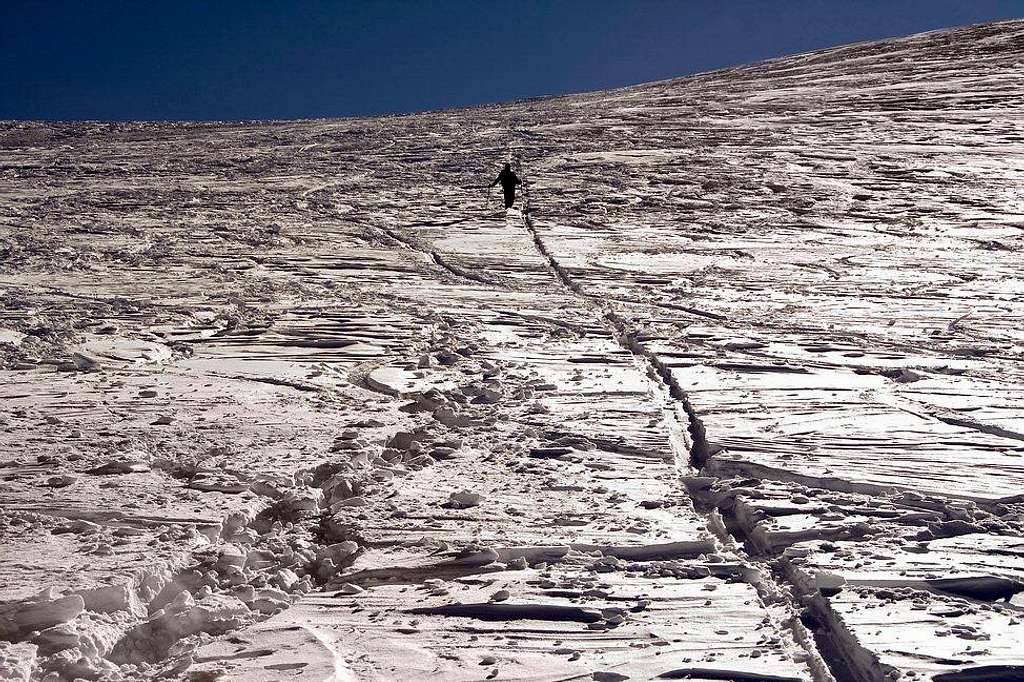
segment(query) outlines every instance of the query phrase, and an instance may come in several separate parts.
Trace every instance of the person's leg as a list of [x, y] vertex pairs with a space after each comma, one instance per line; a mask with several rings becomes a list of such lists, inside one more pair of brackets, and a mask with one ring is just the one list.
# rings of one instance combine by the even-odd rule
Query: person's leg
[[514, 188], [511, 188], [504, 191], [505, 207], [507, 208], [512, 208], [515, 198], [515, 192]]

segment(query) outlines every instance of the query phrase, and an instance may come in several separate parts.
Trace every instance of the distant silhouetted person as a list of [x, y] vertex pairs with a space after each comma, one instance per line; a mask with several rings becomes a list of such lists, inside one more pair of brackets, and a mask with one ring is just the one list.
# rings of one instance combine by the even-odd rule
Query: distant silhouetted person
[[521, 184], [521, 181], [511, 169], [510, 163], [506, 163], [504, 167], [490, 187], [493, 187], [500, 183], [504, 192], [505, 208], [511, 208], [515, 200], [516, 185]]

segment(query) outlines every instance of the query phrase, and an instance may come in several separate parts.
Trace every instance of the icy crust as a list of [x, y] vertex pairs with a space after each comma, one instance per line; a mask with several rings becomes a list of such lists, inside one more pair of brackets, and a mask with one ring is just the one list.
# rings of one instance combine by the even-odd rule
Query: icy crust
[[[265, 648], [288, 649], [312, 638], [300, 625], [313, 622], [326, 640], [326, 647], [344, 657], [344, 673], [363, 679], [411, 678], [445, 680], [478, 679], [496, 669], [509, 679], [563, 679], [567, 676], [609, 675], [608, 679], [654, 679], [681, 669], [711, 669], [734, 675], [765, 673], [788, 679], [811, 679], [793, 659], [801, 655], [770, 626], [753, 588], [742, 583], [707, 579], [678, 580], [671, 574], [685, 567], [650, 566], [633, 572], [610, 572], [588, 578], [578, 572], [577, 565], [593, 558], [570, 557], [547, 569], [496, 570], [481, 578], [429, 579], [420, 585], [381, 585], [354, 596], [314, 595], [255, 630], [247, 631], [244, 653]], [[203, 652], [212, 655], [222, 650], [230, 679], [273, 679], [245, 656], [229, 659], [231, 648], [218, 642]], [[719, 614], [714, 623], [705, 618], [709, 609]], [[311, 654], [310, 667], [320, 662]], [[406, 608], [412, 596], [415, 606]]]
[[898, 678], [944, 680], [1013, 680], [1024, 672], [1020, 661], [1019, 644], [1022, 635], [1019, 614], [996, 606], [974, 606], [953, 600], [940, 599], [931, 594], [904, 590], [863, 590], [847, 590], [827, 600], [820, 596], [811, 602], [814, 613], [826, 627], [833, 644], [853, 670], [863, 679], [894, 679]]
[[1024, 562], [1021, 557], [1023, 510], [1006, 507], [989, 512], [967, 502], [908, 494], [866, 495], [753, 479], [726, 479], [691, 477], [686, 484], [699, 500], [720, 510], [732, 532], [759, 554], [769, 557], [806, 609], [829, 654], [853, 671], [857, 679], [931, 679], [932, 674], [963, 675], [962, 679], [986, 679], [984, 673], [1013, 675], [1021, 633], [1020, 605], [1024, 590]]
[[[328, 579], [359, 552], [359, 545], [350, 541], [326, 543], [311, 534], [316, 524], [303, 522], [318, 515], [325, 500], [314, 473], [302, 473], [293, 481], [260, 480], [252, 485], [268, 501], [262, 512], [232, 512], [205, 535], [190, 527], [194, 542], [191, 551], [180, 556], [176, 564], [148, 570], [136, 569], [129, 576], [113, 577], [114, 584], [65, 589], [66, 595], [53, 586], [36, 595], [0, 604], [0, 632], [5, 640], [30, 642], [35, 647], [33, 669], [65, 678], [116, 679], [138, 675], [148, 676], [189, 666], [188, 654], [205, 638], [228, 632], [289, 607], [296, 597]], [[334, 471], [349, 471], [348, 479], [368, 477], [369, 460], [364, 457], [334, 466]], [[79, 521], [68, 524], [76, 531], [99, 535], [106, 530], [100, 524]], [[334, 498], [342, 497], [335, 476], [331, 487]]]
[[[442, 332], [429, 351], [394, 374], [418, 375], [420, 388], [385, 391], [400, 397], [414, 424], [382, 442], [381, 458], [406, 457], [429, 466], [398, 480], [385, 498], [360, 489], [349, 479], [330, 478], [323, 490], [342, 493], [323, 525], [333, 536], [358, 538], [368, 549], [320, 591], [262, 624], [241, 631], [242, 649], [217, 641], [201, 649], [193, 671], [216, 671], [231, 679], [271, 679], [280, 664], [314, 677], [325, 670], [366, 679], [477, 679], [482, 675], [557, 679], [570, 674], [592, 675], [592, 679], [639, 679], [712, 668], [722, 675], [743, 675], [769, 668], [782, 679], [810, 680], [807, 651], [762, 605], [743, 562], [720, 545], [677, 485], [677, 472], [688, 456], [685, 424], [641, 361], [626, 350], [613, 325], [575, 296], [562, 294], [553, 300], [568, 328], [546, 324], [548, 313], [519, 317], [479, 309], [457, 335]], [[248, 652], [308, 650], [305, 660], [253, 657]], [[718, 628], [708, 628], [703, 608], [722, 615]]]
[[[1005, 538], [977, 535], [938, 540], [902, 551], [876, 543], [864, 546], [849, 541], [821, 546], [811, 543], [798, 544], [785, 551], [782, 566], [806, 596], [808, 604], [841, 654], [863, 672], [863, 676], [946, 679], [1011, 679], [1020, 673], [1019, 643], [1024, 633], [1020, 615], [1020, 595], [1024, 590], [1024, 565], [1013, 549], [1020, 546], [1019, 534]], [[997, 565], [978, 563], [978, 558], [1002, 556]]]

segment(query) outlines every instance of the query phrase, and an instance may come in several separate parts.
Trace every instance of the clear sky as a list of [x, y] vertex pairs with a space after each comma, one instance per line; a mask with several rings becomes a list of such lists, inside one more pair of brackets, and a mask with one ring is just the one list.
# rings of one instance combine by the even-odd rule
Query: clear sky
[[48, 1], [0, 0], [0, 119], [228, 119], [297, 118], [407, 112], [628, 85], [861, 40], [881, 38], [998, 19], [1024, 17], [1024, 0], [592, 0], [475, 2], [451, 0], [392, 1], [222, 0]]

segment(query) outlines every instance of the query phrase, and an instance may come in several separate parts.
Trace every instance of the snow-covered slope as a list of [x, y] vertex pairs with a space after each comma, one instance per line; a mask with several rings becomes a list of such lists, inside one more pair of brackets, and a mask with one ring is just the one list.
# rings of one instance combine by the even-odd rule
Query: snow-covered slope
[[[1022, 676], [1024, 537], [1024, 22], [1006, 22], [844, 47], [633, 88], [406, 117], [246, 124], [1, 124], [0, 129], [0, 376], [0, 574], [0, 651], [11, 676], [210, 679], [433, 679], [1016, 680]], [[508, 159], [525, 182], [517, 207], [506, 213], [488, 183]]]

